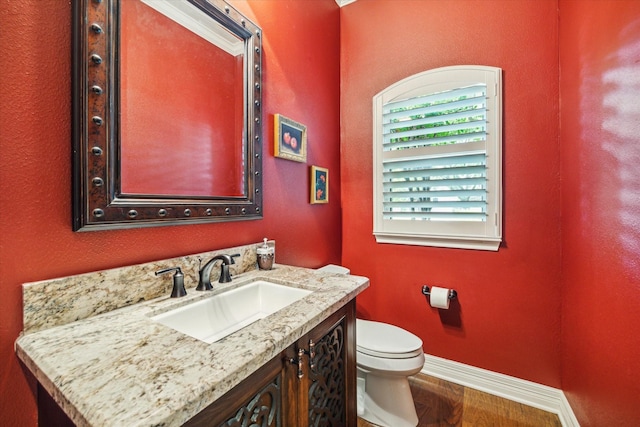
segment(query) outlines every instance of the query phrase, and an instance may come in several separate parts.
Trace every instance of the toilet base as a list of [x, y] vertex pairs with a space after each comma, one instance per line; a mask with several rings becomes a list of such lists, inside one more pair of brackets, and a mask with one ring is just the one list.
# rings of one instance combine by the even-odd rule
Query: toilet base
[[417, 427], [418, 419], [407, 376], [386, 376], [367, 373], [358, 368], [358, 417], [382, 427]]

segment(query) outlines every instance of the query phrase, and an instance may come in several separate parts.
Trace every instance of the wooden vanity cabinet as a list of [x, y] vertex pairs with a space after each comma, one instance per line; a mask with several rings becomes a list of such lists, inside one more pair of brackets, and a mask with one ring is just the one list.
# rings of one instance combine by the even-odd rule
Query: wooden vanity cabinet
[[186, 423], [185, 426], [202, 426], [239, 427], [251, 426], [272, 427], [294, 427], [325, 426], [329, 427], [356, 426], [357, 421], [356, 406], [356, 357], [355, 326], [355, 300], [352, 300], [257, 371]]

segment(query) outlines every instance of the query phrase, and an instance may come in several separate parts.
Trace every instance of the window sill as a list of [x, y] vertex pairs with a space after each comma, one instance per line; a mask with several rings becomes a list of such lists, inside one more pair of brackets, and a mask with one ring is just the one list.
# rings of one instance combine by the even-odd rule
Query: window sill
[[461, 237], [457, 236], [433, 235], [421, 235], [411, 234], [411, 235], [395, 233], [387, 233], [375, 232], [376, 243], [389, 244], [396, 244], [453, 248], [492, 251], [498, 251], [501, 242], [501, 238], [488, 238], [484, 236], [480, 238], [475, 238], [468, 236]]

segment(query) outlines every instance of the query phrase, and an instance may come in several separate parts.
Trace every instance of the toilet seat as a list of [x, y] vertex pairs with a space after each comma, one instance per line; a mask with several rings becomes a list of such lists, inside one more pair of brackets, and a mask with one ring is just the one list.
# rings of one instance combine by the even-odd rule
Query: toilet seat
[[375, 371], [378, 375], [385, 376], [404, 376], [413, 375], [420, 371], [424, 366], [425, 358], [423, 353], [410, 358], [384, 358], [372, 356], [357, 351], [356, 358], [357, 367], [365, 372], [370, 372]]
[[356, 319], [356, 340], [357, 352], [371, 356], [388, 359], [405, 359], [417, 357], [423, 354], [422, 344], [422, 340], [413, 334], [403, 329], [393, 325], [379, 322]]

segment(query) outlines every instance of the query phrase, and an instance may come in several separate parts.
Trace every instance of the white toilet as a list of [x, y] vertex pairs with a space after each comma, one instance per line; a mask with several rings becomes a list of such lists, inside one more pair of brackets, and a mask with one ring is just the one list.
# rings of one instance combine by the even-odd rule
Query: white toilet
[[[408, 380], [408, 376], [416, 374], [423, 368], [425, 359], [422, 347], [422, 340], [408, 331], [393, 325], [360, 319], [356, 319], [357, 371], [357, 406], [358, 416], [370, 422], [383, 427], [414, 427], [419, 423]], [[349, 270], [341, 266], [329, 265], [318, 269], [324, 272], [342, 274], [349, 274]]]
[[419, 423], [407, 376], [417, 374], [423, 368], [425, 359], [420, 338], [403, 329], [393, 325], [378, 322], [356, 319], [356, 328], [358, 391], [358, 416], [368, 421], [383, 427], [414, 427]]

